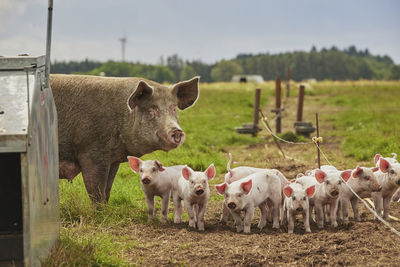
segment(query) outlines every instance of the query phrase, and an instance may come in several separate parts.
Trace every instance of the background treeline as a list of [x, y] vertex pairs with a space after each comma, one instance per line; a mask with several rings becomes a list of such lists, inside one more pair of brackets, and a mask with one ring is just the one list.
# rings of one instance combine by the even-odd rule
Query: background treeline
[[191, 78], [196, 75], [200, 75], [203, 82], [230, 81], [234, 74], [259, 74], [266, 80], [272, 80], [277, 77], [286, 78], [286, 68], [291, 68], [291, 79], [298, 81], [311, 78], [319, 80], [344, 80], [375, 79], [379, 80], [400, 79], [400, 65], [395, 65], [392, 59], [388, 56], [374, 56], [367, 50], [358, 50], [353, 45], [348, 48], [340, 51], [337, 47], [318, 50], [314, 47], [308, 52], [291, 52], [276, 54], [263, 53], [257, 54], [241, 54], [230, 60], [222, 60], [213, 64], [204, 63], [200, 60], [185, 61], [176, 54], [165, 58], [161, 57], [157, 65], [109, 61], [104, 63], [96, 61], [85, 60], [80, 62], [73, 61], [67, 62], [53, 62], [51, 69], [52, 73], [76, 73], [122, 77], [137, 76], [161, 82], [174, 82]]

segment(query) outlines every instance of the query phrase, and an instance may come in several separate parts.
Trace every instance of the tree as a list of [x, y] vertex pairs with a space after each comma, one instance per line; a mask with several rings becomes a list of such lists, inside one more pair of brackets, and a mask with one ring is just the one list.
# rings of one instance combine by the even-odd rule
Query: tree
[[400, 78], [400, 65], [393, 65], [391, 68], [389, 79], [394, 80], [399, 80]]
[[192, 78], [197, 75], [193, 67], [189, 65], [185, 65], [182, 69], [180, 75], [181, 80], [187, 80]]
[[167, 57], [167, 66], [175, 75], [178, 80], [180, 80], [180, 73], [184, 65], [184, 61], [176, 54]]
[[242, 74], [243, 70], [240, 64], [235, 61], [230, 61], [222, 60], [213, 67], [211, 71], [211, 76], [214, 82], [215, 81], [229, 81], [231, 80], [233, 75]]

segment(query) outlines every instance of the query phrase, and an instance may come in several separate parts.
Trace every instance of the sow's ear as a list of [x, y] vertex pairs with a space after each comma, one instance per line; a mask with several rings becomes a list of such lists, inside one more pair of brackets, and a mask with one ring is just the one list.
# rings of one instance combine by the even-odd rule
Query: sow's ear
[[128, 156], [127, 158], [129, 162], [130, 167], [133, 171], [137, 173], [138, 172], [139, 172], [140, 165], [142, 162], [139, 158], [131, 156]]
[[178, 105], [179, 109], [183, 110], [191, 106], [195, 103], [198, 98], [199, 92], [199, 85], [198, 87], [200, 77], [198, 76], [191, 79], [191, 80], [180, 82], [174, 85], [173, 88], [172, 93], [177, 95], [178, 99]]
[[132, 110], [137, 106], [141, 99], [153, 95], [154, 91], [154, 89], [148, 84], [145, 81], [141, 80], [138, 84], [136, 88], [133, 92], [129, 97], [127, 103], [128, 106], [130, 110]]

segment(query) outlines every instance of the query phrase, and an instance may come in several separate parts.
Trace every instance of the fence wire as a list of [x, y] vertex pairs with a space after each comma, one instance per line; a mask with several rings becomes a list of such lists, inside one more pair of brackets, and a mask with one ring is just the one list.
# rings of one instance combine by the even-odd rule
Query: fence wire
[[[260, 113], [262, 117], [262, 125], [263, 123], [265, 129], [275, 138], [281, 141], [289, 144], [298, 145], [303, 145], [314, 144], [321, 153], [323, 157], [329, 165], [336, 167], [328, 160], [328, 158], [327, 157], [319, 145], [318, 145], [322, 140], [315, 137], [313, 138], [311, 142], [293, 142], [285, 140], [276, 135], [267, 127], [266, 122], [267, 120], [261, 111], [260, 112]], [[347, 183], [341, 176], [339, 176], [342, 181], [350, 190], [365, 206], [374, 216], [386, 226], [394, 233], [398, 236], [400, 237], [400, 232], [397, 230], [392, 226], [385, 220], [373, 209], [368, 205], [366, 201], [359, 196]]]

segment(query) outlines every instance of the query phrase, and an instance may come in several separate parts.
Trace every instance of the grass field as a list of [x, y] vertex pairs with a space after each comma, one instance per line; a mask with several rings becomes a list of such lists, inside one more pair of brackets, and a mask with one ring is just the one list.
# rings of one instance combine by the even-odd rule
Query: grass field
[[[72, 184], [61, 179], [60, 184], [61, 228], [61, 240], [45, 263], [48, 266], [68, 265], [93, 266], [110, 266], [147, 265], [152, 255], [137, 257], [132, 255], [132, 251], [146, 249], [146, 241], [136, 239], [135, 225], [147, 225], [147, 209], [137, 175], [133, 174], [126, 163], [121, 165], [114, 183], [109, 204], [93, 208], [87, 196], [81, 176], [76, 177]], [[331, 161], [339, 168], [353, 167], [358, 163], [372, 164], [372, 159], [376, 152], [389, 157], [391, 152], [400, 152], [400, 121], [399, 116], [400, 82], [361, 81], [351, 82], [335, 82], [326, 81], [313, 84], [307, 90], [305, 104], [305, 120], [314, 121], [314, 113], [319, 112], [322, 136], [327, 144], [322, 146]], [[267, 161], [263, 161], [264, 144], [272, 142], [265, 130], [257, 137], [237, 134], [233, 128], [252, 122], [254, 89], [258, 87], [262, 88], [261, 106], [267, 115], [274, 104], [274, 83], [269, 82], [261, 85], [227, 83], [201, 84], [200, 98], [194, 107], [180, 113], [180, 124], [187, 136], [185, 143], [179, 148], [166, 153], [159, 151], [142, 157], [142, 159], [157, 159], [165, 165], [186, 164], [197, 170], [205, 170], [211, 162], [217, 167], [217, 178], [212, 181], [212, 185], [221, 182], [226, 166], [228, 151], [234, 151], [237, 159], [248, 153], [247, 148], [258, 147], [258, 152], [249, 156], [255, 163], [247, 162], [248, 165], [271, 168]], [[295, 105], [297, 101], [296, 93], [293, 89], [283, 120], [283, 131], [293, 131]], [[222, 200], [212, 187], [211, 200], [217, 206]], [[171, 255], [170, 265], [192, 265], [191, 261], [175, 261]], [[217, 219], [219, 215], [219, 210], [210, 210], [208, 216]], [[150, 226], [156, 231], [163, 228], [157, 220]], [[315, 159], [312, 154], [304, 152], [304, 160], [309, 161]], [[330, 142], [338, 144], [339, 150], [330, 150]], [[189, 249], [192, 244], [183, 242], [181, 250]], [[172, 220], [172, 203], [170, 203], [170, 220]], [[298, 151], [297, 157], [302, 157], [302, 151]], [[204, 262], [213, 262], [211, 257]], [[276, 152], [277, 162], [281, 160]], [[183, 218], [186, 227], [187, 216]], [[297, 84], [292, 84], [292, 88], [296, 88]]]

